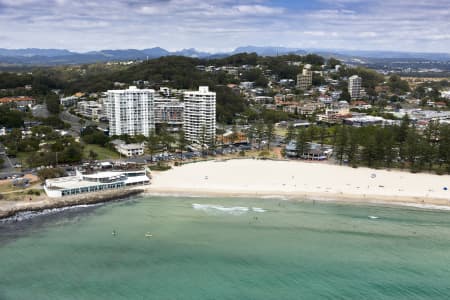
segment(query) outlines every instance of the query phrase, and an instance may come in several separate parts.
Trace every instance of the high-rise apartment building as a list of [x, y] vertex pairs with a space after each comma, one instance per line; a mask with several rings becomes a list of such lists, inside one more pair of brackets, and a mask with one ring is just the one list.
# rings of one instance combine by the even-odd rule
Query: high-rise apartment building
[[362, 78], [356, 75], [349, 77], [349, 79], [348, 90], [351, 97], [351, 99], [356, 99], [361, 97], [361, 90], [362, 82]]
[[210, 92], [208, 86], [200, 86], [198, 91], [190, 91], [184, 92], [184, 128], [185, 136], [188, 141], [209, 144], [215, 143], [216, 121], [216, 92]]
[[297, 75], [297, 88], [301, 89], [302, 90], [307, 90], [311, 87], [312, 83], [312, 72], [310, 69], [310, 68], [305, 67], [302, 72], [302, 73]]
[[105, 105], [107, 116], [109, 120], [109, 129], [110, 135], [137, 135], [141, 134], [148, 137], [155, 127], [154, 104], [155, 91], [151, 89], [139, 89], [133, 86], [125, 90], [109, 90], [107, 93], [107, 98]]

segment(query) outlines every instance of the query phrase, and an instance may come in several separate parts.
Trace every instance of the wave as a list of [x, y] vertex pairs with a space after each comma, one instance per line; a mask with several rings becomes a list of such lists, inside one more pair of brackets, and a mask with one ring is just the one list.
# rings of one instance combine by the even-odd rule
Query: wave
[[252, 207], [253, 212], [263, 213], [267, 211], [266, 210], [262, 208]]
[[437, 205], [431, 204], [422, 204], [408, 203], [404, 203], [394, 202], [392, 203], [385, 203], [387, 204], [391, 204], [401, 206], [417, 208], [423, 209], [434, 210], [450, 211], [450, 206]]
[[0, 220], [0, 223], [13, 222], [19, 222], [31, 219], [39, 216], [55, 214], [63, 211], [84, 208], [99, 206], [103, 205], [103, 203], [98, 203], [94, 204], [84, 204], [72, 206], [58, 208], [46, 209], [39, 211], [29, 211], [19, 212], [16, 214], [10, 217]]
[[207, 212], [219, 212], [232, 214], [236, 215], [240, 215], [253, 211], [253, 212], [262, 213], [267, 211], [261, 208], [253, 207], [254, 208], [235, 206], [237, 207], [227, 207], [219, 205], [201, 204], [194, 203], [192, 206], [195, 210], [199, 210]]

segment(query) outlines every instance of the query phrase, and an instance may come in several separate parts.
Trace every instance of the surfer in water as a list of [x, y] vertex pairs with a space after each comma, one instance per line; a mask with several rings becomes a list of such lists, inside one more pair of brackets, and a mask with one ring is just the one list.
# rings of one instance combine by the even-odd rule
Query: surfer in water
[[113, 230], [112, 232], [112, 236], [116, 236], [117, 234], [116, 230]]

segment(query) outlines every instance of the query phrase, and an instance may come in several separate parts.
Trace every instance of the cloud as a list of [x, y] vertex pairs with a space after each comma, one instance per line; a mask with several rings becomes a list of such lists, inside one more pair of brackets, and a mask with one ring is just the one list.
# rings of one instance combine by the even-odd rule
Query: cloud
[[8, 47], [57, 47], [75, 50], [91, 50], [109, 48], [142, 48], [161, 46], [172, 50], [192, 47], [217, 51], [225, 51], [238, 46], [253, 44], [258, 45], [280, 45], [304, 48], [312, 47], [427, 51], [448, 51], [450, 47], [450, 3], [446, 0], [411, 1], [407, 0], [388, 1], [384, 0], [313, 0], [309, 1], [229, 0], [202, 1], [196, 0], [40, 0], [0, 0], [0, 28], [9, 28], [1, 32], [8, 41]]
[[284, 8], [276, 7], [272, 7], [260, 5], [237, 5], [239, 6], [234, 6], [234, 10], [235, 9], [240, 13], [248, 15], [272, 15], [279, 14], [284, 12]]

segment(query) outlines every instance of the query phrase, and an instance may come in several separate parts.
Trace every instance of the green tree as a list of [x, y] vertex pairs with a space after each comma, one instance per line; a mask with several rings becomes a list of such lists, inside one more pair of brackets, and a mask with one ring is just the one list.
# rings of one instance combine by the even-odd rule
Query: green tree
[[156, 135], [155, 132], [152, 131], [149, 136], [147, 142], [147, 148], [150, 155], [152, 161], [154, 160], [154, 156], [156, 152], [160, 149], [160, 140], [159, 136]]
[[256, 123], [255, 132], [256, 137], [258, 142], [258, 150], [262, 149], [261, 148], [261, 144], [264, 138], [264, 123], [260, 121]]
[[330, 68], [334, 68], [338, 65], [342, 65], [341, 61], [332, 57], [330, 58], [329, 58], [327, 62], [327, 66]]
[[341, 165], [344, 159], [346, 150], [348, 146], [348, 138], [347, 129], [345, 126], [341, 126], [337, 128], [336, 132], [335, 151], [336, 157]]
[[58, 95], [57, 95], [53, 93], [50, 93], [46, 96], [45, 101], [48, 111], [52, 114], [58, 114], [60, 111], [60, 101]]
[[183, 152], [188, 144], [188, 141], [186, 139], [184, 130], [180, 130], [178, 133], [178, 137], [177, 142], [178, 148], [180, 151], [180, 156], [182, 159], [183, 155]]
[[306, 153], [308, 149], [307, 138], [307, 134], [305, 129], [304, 128], [300, 128], [297, 133], [296, 140], [296, 150], [298, 157], [302, 158], [304, 153]]
[[349, 165], [355, 166], [357, 165], [359, 148], [359, 139], [358, 132], [354, 128], [350, 128], [348, 132], [348, 144], [346, 148], [344, 150], [344, 155], [347, 157]]
[[95, 151], [91, 150], [89, 152], [89, 158], [94, 161], [95, 160], [98, 158], [98, 155]]
[[294, 139], [295, 135], [295, 128], [293, 124], [291, 123], [290, 123], [287, 128], [287, 131], [285, 137], [285, 143], [288, 143]]
[[269, 151], [271, 147], [271, 143], [272, 143], [275, 136], [275, 134], [274, 129], [275, 131], [274, 124], [272, 122], [268, 122], [270, 123], [267, 123], [265, 133], [267, 140], [267, 148]]

